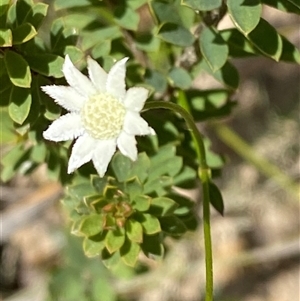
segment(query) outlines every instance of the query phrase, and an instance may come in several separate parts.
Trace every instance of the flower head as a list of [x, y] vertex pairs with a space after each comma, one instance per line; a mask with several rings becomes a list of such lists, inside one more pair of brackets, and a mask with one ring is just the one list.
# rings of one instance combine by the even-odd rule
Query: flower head
[[126, 62], [128, 58], [125, 58], [115, 63], [107, 74], [96, 61], [89, 57], [87, 61], [88, 67], [89, 78], [80, 72], [73, 64], [67, 54], [63, 67], [63, 72], [67, 81], [70, 86], [43, 86], [42, 90], [49, 95], [61, 106], [70, 112], [55, 120], [43, 134], [44, 138], [55, 142], [77, 139], [73, 147], [68, 166], [68, 173], [72, 173], [76, 169], [91, 160], [100, 176], [103, 176], [111, 159], [117, 147], [122, 154], [134, 161], [137, 159], [136, 135], [154, 135], [154, 131], [140, 115], [140, 112], [148, 96], [148, 90], [142, 87], [134, 87], [127, 90], [125, 86]]

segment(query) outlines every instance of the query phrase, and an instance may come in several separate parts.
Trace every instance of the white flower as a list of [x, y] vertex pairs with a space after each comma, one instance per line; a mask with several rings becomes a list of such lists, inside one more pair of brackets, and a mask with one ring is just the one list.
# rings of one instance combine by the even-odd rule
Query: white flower
[[115, 63], [108, 75], [97, 62], [89, 57], [87, 61], [88, 67], [89, 78], [82, 74], [73, 64], [67, 54], [63, 67], [63, 72], [67, 81], [70, 86], [43, 86], [42, 90], [49, 95], [61, 106], [70, 112], [55, 120], [43, 134], [44, 138], [55, 142], [77, 139], [72, 149], [72, 153], [68, 165], [68, 173], [71, 173], [82, 165], [92, 160], [97, 171], [101, 177], [105, 174], [108, 165], [117, 147], [121, 153], [134, 161], [137, 159], [136, 135], [152, 135], [156, 133], [139, 114], [148, 96], [148, 90], [142, 87], [135, 87], [131, 88], [126, 91], [125, 82], [126, 66], [127, 57]]

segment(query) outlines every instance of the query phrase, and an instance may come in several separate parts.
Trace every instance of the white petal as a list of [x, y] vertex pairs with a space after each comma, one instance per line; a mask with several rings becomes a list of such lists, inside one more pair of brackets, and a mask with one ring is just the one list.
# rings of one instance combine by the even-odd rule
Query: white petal
[[124, 103], [125, 107], [135, 112], [139, 112], [141, 111], [148, 96], [149, 91], [145, 88], [141, 87], [134, 87], [132, 88], [131, 88], [127, 91], [125, 96]]
[[72, 149], [72, 153], [68, 164], [68, 172], [69, 174], [73, 172], [74, 170], [78, 168], [92, 159], [93, 154], [97, 141], [93, 138], [87, 134], [85, 134], [77, 139]]
[[73, 112], [73, 111], [78, 112], [80, 111], [85, 101], [85, 98], [74, 90], [72, 87], [51, 85], [53, 86], [42, 86], [41, 89], [51, 97], [55, 100], [54, 101], [67, 110]]
[[128, 157], [132, 160], [135, 161], [137, 158], [137, 150], [135, 137], [132, 135], [127, 134], [126, 132], [122, 131], [120, 135], [117, 140], [117, 145], [122, 154]]
[[106, 88], [107, 74], [99, 64], [94, 60], [90, 57], [87, 58], [88, 66], [89, 77], [96, 88], [99, 92], [105, 92], [106, 90]]
[[96, 94], [97, 92], [96, 88], [94, 86], [91, 81], [74, 66], [70, 59], [68, 55], [66, 55], [65, 60], [63, 66], [63, 72], [67, 81], [77, 92], [86, 97], [89, 97]]
[[126, 71], [126, 67], [125, 65], [128, 59], [127, 57], [115, 63], [111, 69], [108, 74], [107, 80], [106, 87], [107, 92], [111, 94], [115, 97], [121, 101], [123, 101], [126, 92], [125, 79]]
[[70, 140], [76, 138], [84, 133], [84, 129], [81, 122], [81, 118], [79, 114], [75, 113], [69, 113], [67, 114], [62, 116], [53, 122], [46, 131], [43, 132], [43, 136], [45, 139], [58, 142], [59, 141], [63, 141]]
[[149, 135], [149, 134], [153, 135], [154, 130], [150, 127], [149, 127], [147, 122], [137, 113], [131, 111], [127, 111], [125, 117], [124, 121], [123, 130], [127, 133], [131, 135]]
[[116, 150], [116, 142], [115, 138], [110, 140], [98, 140], [97, 143], [96, 147], [94, 151], [93, 157], [92, 159], [95, 167], [100, 177], [103, 177], [107, 169], [107, 167], [112, 157]]

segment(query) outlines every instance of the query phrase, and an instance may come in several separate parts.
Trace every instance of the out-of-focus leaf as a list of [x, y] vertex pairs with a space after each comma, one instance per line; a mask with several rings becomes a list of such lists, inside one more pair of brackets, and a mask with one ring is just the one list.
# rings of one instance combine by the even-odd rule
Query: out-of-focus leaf
[[212, 28], [207, 27], [202, 30], [199, 40], [200, 48], [202, 53], [208, 64], [212, 70], [214, 72], [220, 69], [227, 61], [228, 55], [229, 50], [227, 45], [220, 34], [216, 30]]
[[156, 197], [158, 198], [153, 198], [151, 201], [151, 205], [150, 210], [151, 214], [155, 215], [156, 216], [165, 216], [173, 214], [173, 213], [176, 209], [178, 206], [178, 204], [176, 202], [169, 198], [165, 197]]
[[128, 219], [126, 223], [126, 234], [129, 239], [134, 242], [141, 243], [143, 240], [143, 229], [140, 223], [132, 219]]
[[9, 7], [10, 0], [1, 0], [0, 5], [0, 16], [1, 16], [6, 13]]
[[30, 89], [22, 88], [14, 86], [11, 91], [9, 107], [8, 108], [9, 114], [13, 121], [14, 121], [19, 124], [21, 124], [24, 122], [28, 115], [30, 110], [32, 100], [31, 96], [31, 92]]
[[125, 264], [129, 266], [134, 267], [137, 261], [140, 250], [140, 248], [139, 244], [136, 243], [129, 240], [126, 240], [124, 244], [120, 250], [120, 254], [122, 259]]
[[12, 119], [9, 116], [8, 112], [6, 108], [0, 108], [0, 118], [1, 138], [1, 143], [5, 143], [4, 144], [16, 142], [17, 138], [17, 137], [14, 131], [14, 127]]
[[159, 29], [158, 33], [158, 37], [159, 37], [165, 41], [172, 44], [183, 47], [187, 47], [192, 45], [194, 41], [194, 37], [189, 30], [182, 26], [174, 23], [164, 23]]
[[120, 228], [113, 230], [109, 230], [105, 238], [105, 245], [107, 249], [110, 253], [113, 253], [121, 248], [125, 241], [125, 233], [124, 229]]
[[195, 10], [204, 11], [208, 11], [219, 8], [221, 6], [222, 2], [222, 0], [182, 0], [182, 3], [194, 9]]
[[134, 219], [138, 221], [142, 225], [144, 233], [148, 235], [153, 235], [151, 234], [159, 233], [161, 230], [160, 224], [158, 219], [155, 217], [147, 213], [139, 213], [134, 215]]
[[232, 20], [236, 27], [240, 30], [246, 35], [250, 33], [257, 25], [259, 23], [262, 10], [262, 6], [259, 0], [228, 0], [227, 3], [229, 14]]
[[281, 35], [282, 45], [282, 53], [280, 57], [280, 61], [285, 61], [289, 62], [296, 63], [300, 64], [300, 52], [298, 48], [284, 37], [282, 36]]
[[12, 45], [12, 31], [9, 29], [0, 29], [0, 46], [3, 47], [11, 47]]
[[63, 58], [57, 55], [53, 54], [36, 54], [34, 55], [26, 55], [26, 59], [31, 69], [42, 75], [44, 75], [50, 77], [61, 78], [63, 75], [62, 70], [62, 66], [64, 62]]
[[12, 30], [13, 42], [14, 45], [16, 45], [24, 43], [30, 40], [37, 35], [37, 31], [36, 30], [32, 25], [28, 23], [25, 23], [21, 25]]
[[114, 11], [115, 22], [120, 26], [123, 28], [136, 31], [138, 27], [139, 21], [140, 21], [139, 14], [129, 7], [119, 6], [121, 7], [117, 7]]
[[263, 19], [261, 19], [259, 23], [253, 31], [248, 34], [248, 38], [262, 53], [278, 62], [281, 56], [283, 44], [281, 37], [277, 32], [276, 29]]
[[178, 236], [179, 236], [185, 233], [187, 229], [183, 222], [177, 217], [174, 215], [170, 216], [166, 216], [161, 218], [161, 226], [163, 231], [171, 235]]
[[167, 87], [167, 80], [165, 76], [161, 73], [155, 70], [153, 70], [147, 69], [145, 75], [145, 83], [152, 86], [156, 92], [164, 93]]
[[199, 64], [201, 71], [202, 69], [204, 70], [208, 73], [212, 75], [213, 77], [226, 86], [234, 90], [237, 89], [239, 82], [239, 75], [237, 70], [231, 63], [227, 62], [226, 63], [223, 67], [215, 72], [212, 72], [211, 68], [208, 65], [205, 60], [202, 60], [200, 64]]
[[83, 235], [88, 237], [93, 236], [101, 232], [103, 228], [104, 218], [104, 216], [97, 214], [93, 214], [86, 217], [81, 221], [80, 226], [78, 230]]
[[111, 164], [115, 174], [119, 182], [124, 182], [128, 177], [130, 173], [131, 167], [131, 160], [127, 157], [123, 155], [119, 152], [117, 152], [114, 156]]
[[152, 9], [156, 16], [159, 22], [162, 23], [169, 22], [178, 24], [182, 25], [182, 22], [179, 13], [180, 6], [177, 5], [173, 2], [168, 2], [160, 0], [154, 0], [156, 1], [151, 1], [151, 5]]
[[30, 70], [28, 64], [21, 55], [13, 51], [6, 51], [4, 57], [6, 68], [8, 72], [9, 77], [12, 83], [16, 86], [24, 88], [29, 88], [31, 84], [31, 75]]
[[169, 78], [172, 84], [173, 85], [181, 89], [187, 89], [191, 86], [192, 82], [192, 79], [190, 75], [185, 69], [178, 67], [174, 67], [169, 73]]
[[291, 1], [287, 0], [262, 0], [262, 3], [278, 9], [285, 12], [295, 13], [299, 15], [300, 13], [300, 1], [298, 8], [296, 4]]
[[217, 211], [222, 215], [224, 214], [224, 204], [223, 199], [221, 193], [218, 188], [214, 183], [210, 182], [209, 184], [209, 188], [210, 202]]

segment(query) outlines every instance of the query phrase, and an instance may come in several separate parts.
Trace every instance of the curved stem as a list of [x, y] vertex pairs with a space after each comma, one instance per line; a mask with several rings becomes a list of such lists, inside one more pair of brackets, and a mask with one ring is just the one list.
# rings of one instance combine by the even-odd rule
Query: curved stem
[[188, 127], [188, 129], [192, 131], [192, 137], [195, 143], [197, 156], [199, 161], [199, 166], [198, 175], [200, 179], [202, 185], [203, 205], [203, 220], [205, 252], [206, 280], [206, 288], [205, 301], [213, 301], [213, 269], [212, 246], [210, 228], [210, 203], [209, 186], [211, 175], [210, 170], [207, 164], [206, 159], [205, 147], [204, 145], [203, 138], [196, 125], [190, 113], [188, 112], [188, 107], [185, 106], [187, 109], [177, 104], [169, 102], [155, 101], [145, 103], [144, 110], [155, 109], [168, 109], [173, 111], [181, 115], [184, 119]]

